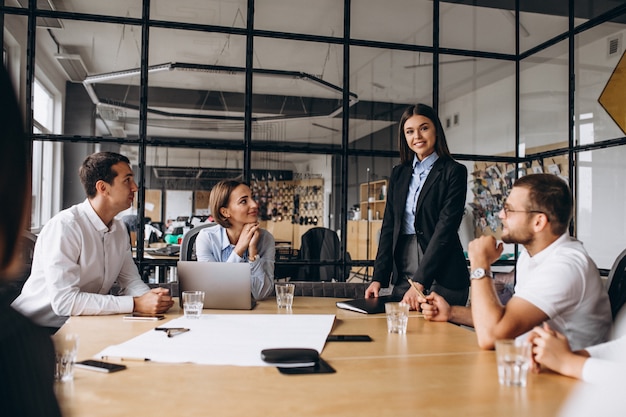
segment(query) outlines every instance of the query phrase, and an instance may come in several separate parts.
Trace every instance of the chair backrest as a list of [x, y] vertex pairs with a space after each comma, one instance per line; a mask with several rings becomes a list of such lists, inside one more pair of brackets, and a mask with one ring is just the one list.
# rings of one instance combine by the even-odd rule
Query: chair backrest
[[8, 283], [3, 290], [5, 293], [7, 298], [11, 303], [21, 293], [23, 285], [29, 277], [31, 272], [35, 244], [37, 239], [36, 235], [28, 231], [24, 231], [19, 241], [18, 255], [23, 266], [22, 270], [19, 275]]
[[[330, 229], [322, 227], [315, 227], [310, 229], [302, 235], [299, 256], [301, 260], [324, 261], [340, 260], [341, 256], [341, 245], [337, 233]], [[349, 266], [345, 271], [341, 265], [306, 265], [299, 268], [297, 276], [298, 281], [345, 281], [349, 275]]]
[[315, 282], [289, 281], [289, 283], [295, 284], [294, 296], [321, 297], [346, 298], [364, 298], [366, 290], [370, 283], [368, 282], [357, 282], [353, 283], [343, 282]]
[[195, 242], [198, 234], [203, 229], [217, 225], [217, 223], [204, 223], [194, 227], [184, 234], [182, 240], [180, 248], [179, 257], [180, 261], [196, 261], [195, 250]]
[[626, 301], [626, 250], [624, 250], [617, 257], [609, 273], [607, 283], [608, 291], [613, 318], [615, 318], [620, 309]]

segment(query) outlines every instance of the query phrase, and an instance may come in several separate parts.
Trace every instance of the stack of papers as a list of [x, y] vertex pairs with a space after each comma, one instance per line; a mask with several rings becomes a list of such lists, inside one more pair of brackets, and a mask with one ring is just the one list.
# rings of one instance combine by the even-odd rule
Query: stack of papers
[[334, 322], [335, 315], [283, 315], [237, 314], [229, 315], [205, 314], [199, 319], [187, 319], [183, 317], [158, 325], [162, 327], [188, 328], [190, 330], [172, 337], [167, 337], [167, 332], [152, 330], [118, 345], [109, 346], [95, 356], [98, 358], [109, 357], [130, 358], [173, 363], [190, 363], [214, 365], [257, 366], [270, 366], [261, 359], [262, 349], [281, 348], [310, 348], [322, 352], [325, 342]]

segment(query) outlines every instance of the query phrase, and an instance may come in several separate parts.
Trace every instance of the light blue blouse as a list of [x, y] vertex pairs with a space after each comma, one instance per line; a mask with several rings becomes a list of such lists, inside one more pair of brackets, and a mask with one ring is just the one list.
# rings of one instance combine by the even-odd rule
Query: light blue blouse
[[435, 151], [420, 162], [414, 155], [413, 168], [413, 172], [406, 200], [402, 226], [402, 234], [415, 234], [415, 212], [418, 198], [424, 183], [434, 164], [439, 157], [437, 153]]
[[248, 251], [241, 257], [234, 251], [235, 245], [231, 244], [228, 238], [225, 227], [218, 225], [204, 229], [200, 232], [196, 240], [196, 255], [199, 262], [231, 262], [236, 263], [249, 262], [251, 270], [251, 289], [253, 297], [258, 300], [265, 298], [272, 293], [274, 282], [275, 240], [271, 233], [267, 232], [266, 230], [260, 229], [260, 236], [257, 245], [258, 250], [257, 259], [253, 262], [248, 261]]

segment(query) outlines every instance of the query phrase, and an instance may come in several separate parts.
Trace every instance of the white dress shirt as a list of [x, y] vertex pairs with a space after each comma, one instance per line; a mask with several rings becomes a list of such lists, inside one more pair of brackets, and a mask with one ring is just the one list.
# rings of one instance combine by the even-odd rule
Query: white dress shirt
[[[127, 313], [132, 312], [134, 307], [133, 297], [142, 295], [149, 291], [149, 287], [142, 281], [137, 268], [133, 261], [128, 233], [124, 225], [120, 220], [114, 219], [110, 228], [106, 226], [94, 210], [88, 199], [61, 212], [47, 222], [38, 237], [35, 248], [31, 274], [24, 286], [21, 295], [11, 304], [14, 308], [40, 325], [48, 327], [60, 327], [70, 315], [97, 315]], [[116, 280], [122, 289], [123, 296], [116, 296], [107, 294]]]

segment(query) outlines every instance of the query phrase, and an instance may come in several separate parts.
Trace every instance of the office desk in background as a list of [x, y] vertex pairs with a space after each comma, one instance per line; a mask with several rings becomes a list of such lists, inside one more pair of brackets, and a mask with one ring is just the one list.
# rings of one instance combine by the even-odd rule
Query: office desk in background
[[[479, 350], [474, 332], [451, 324], [428, 322], [412, 311], [406, 335], [387, 334], [385, 315], [365, 315], [335, 308], [336, 299], [296, 297], [292, 314], [336, 314], [333, 334], [370, 334], [374, 342], [327, 342], [321, 356], [338, 371], [334, 374], [310, 375], [282, 375], [273, 367], [212, 366], [147, 362], [124, 362], [129, 369], [113, 374], [105, 374], [76, 369], [74, 382], [56, 384], [57, 392], [64, 416], [126, 416], [135, 414], [163, 416], [168, 415], [197, 416], [395, 416], [554, 416], [576, 383], [573, 379], [550, 373], [530, 375], [527, 388], [499, 387], [494, 352]], [[77, 332], [80, 336], [78, 360], [90, 358], [107, 346], [123, 342], [181, 315], [177, 302], [164, 322], [130, 322], [122, 320], [122, 316], [72, 317], [60, 332]], [[280, 313], [273, 298], [259, 303], [253, 312], [204, 310], [204, 314], [231, 314]]]

